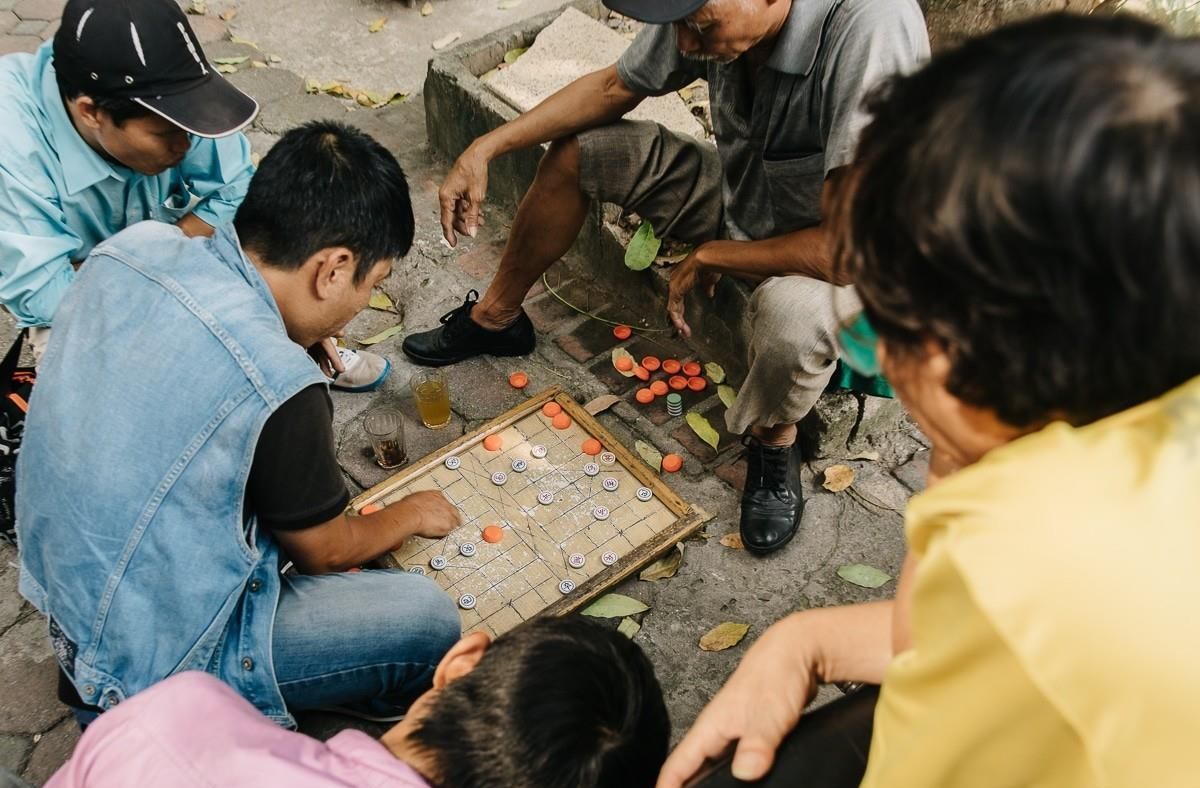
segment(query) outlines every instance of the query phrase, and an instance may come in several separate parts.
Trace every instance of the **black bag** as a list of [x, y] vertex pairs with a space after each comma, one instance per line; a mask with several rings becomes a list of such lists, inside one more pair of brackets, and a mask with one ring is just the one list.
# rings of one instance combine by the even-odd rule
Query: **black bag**
[[23, 435], [29, 397], [36, 379], [36, 372], [34, 367], [18, 367], [26, 332], [22, 330], [0, 364], [0, 541], [16, 544], [15, 521], [15, 466]]

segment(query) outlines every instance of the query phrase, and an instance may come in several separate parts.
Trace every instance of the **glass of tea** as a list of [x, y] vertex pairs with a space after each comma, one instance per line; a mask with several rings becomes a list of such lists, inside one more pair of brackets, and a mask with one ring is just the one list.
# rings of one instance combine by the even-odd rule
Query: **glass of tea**
[[410, 382], [419, 415], [425, 426], [432, 429], [438, 429], [444, 427], [450, 422], [451, 416], [449, 388], [445, 375], [440, 369], [420, 370], [412, 375]]
[[363, 427], [371, 442], [377, 464], [386, 469], [392, 469], [404, 464], [407, 460], [402, 417], [395, 409], [381, 408], [368, 412], [364, 418]]

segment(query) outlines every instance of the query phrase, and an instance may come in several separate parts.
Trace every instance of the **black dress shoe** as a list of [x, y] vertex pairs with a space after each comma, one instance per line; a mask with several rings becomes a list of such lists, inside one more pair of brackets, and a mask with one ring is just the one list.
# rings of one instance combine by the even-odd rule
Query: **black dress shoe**
[[440, 317], [441, 327], [407, 336], [402, 345], [403, 352], [418, 365], [438, 367], [453, 364], [478, 355], [507, 356], [522, 356], [532, 352], [536, 343], [535, 330], [524, 310], [512, 324], [498, 331], [487, 330], [471, 319], [472, 308], [478, 301], [478, 291], [471, 290], [461, 306]]
[[780, 448], [764, 446], [754, 438], [748, 440], [748, 467], [745, 487], [741, 501], [740, 532], [745, 549], [758, 554], [765, 554], [781, 548], [793, 538], [799, 526], [803, 509], [798, 468], [792, 446]]

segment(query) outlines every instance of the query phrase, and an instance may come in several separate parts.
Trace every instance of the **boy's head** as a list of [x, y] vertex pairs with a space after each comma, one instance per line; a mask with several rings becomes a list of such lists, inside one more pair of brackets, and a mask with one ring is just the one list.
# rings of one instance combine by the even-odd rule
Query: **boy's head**
[[256, 102], [229, 83], [209, 65], [188, 20], [174, 0], [68, 0], [53, 45], [55, 74], [60, 92], [75, 125], [88, 144], [110, 158], [138, 172], [154, 175], [180, 163], [190, 145], [189, 135], [216, 137], [232, 134], [247, 125], [258, 111]]
[[1019, 434], [1058, 418], [1082, 425], [1151, 399], [1200, 374], [1200, 144], [1200, 41], [1177, 39], [1142, 21], [1061, 15], [1046, 17], [998, 31], [941, 56], [916, 74], [896, 79], [869, 102], [874, 119], [864, 133], [855, 165], [843, 181], [836, 212], [839, 263], [849, 269], [884, 352], [884, 370], [918, 417], [941, 418], [929, 434], [957, 430], [982, 413]]
[[434, 784], [448, 788], [530, 788], [612, 786], [622, 788], [653, 785], [668, 751], [670, 726], [660, 688], [647, 657], [626, 636], [580, 617], [534, 619], [490, 643], [485, 633], [469, 634], [448, 652], [435, 673], [434, 687], [414, 704], [407, 719], [384, 737], [384, 743], [424, 773]]
[[414, 239], [414, 217], [405, 175], [395, 157], [366, 133], [336, 122], [311, 122], [287, 132], [263, 158], [233, 222], [242, 245], [269, 283], [291, 339], [306, 347], [337, 333], [368, 304], [372, 288], [390, 274], [392, 262], [408, 253]]

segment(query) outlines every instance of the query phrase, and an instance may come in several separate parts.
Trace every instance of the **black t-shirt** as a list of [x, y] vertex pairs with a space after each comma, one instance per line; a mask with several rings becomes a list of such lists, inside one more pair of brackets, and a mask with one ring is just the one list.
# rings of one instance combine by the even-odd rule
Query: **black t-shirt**
[[276, 531], [299, 530], [318, 525], [336, 517], [347, 505], [349, 496], [336, 456], [336, 444], [332, 424], [333, 406], [326, 387], [316, 383], [291, 397], [269, 417], [258, 440], [246, 490], [246, 512], [257, 515], [261, 527]]

